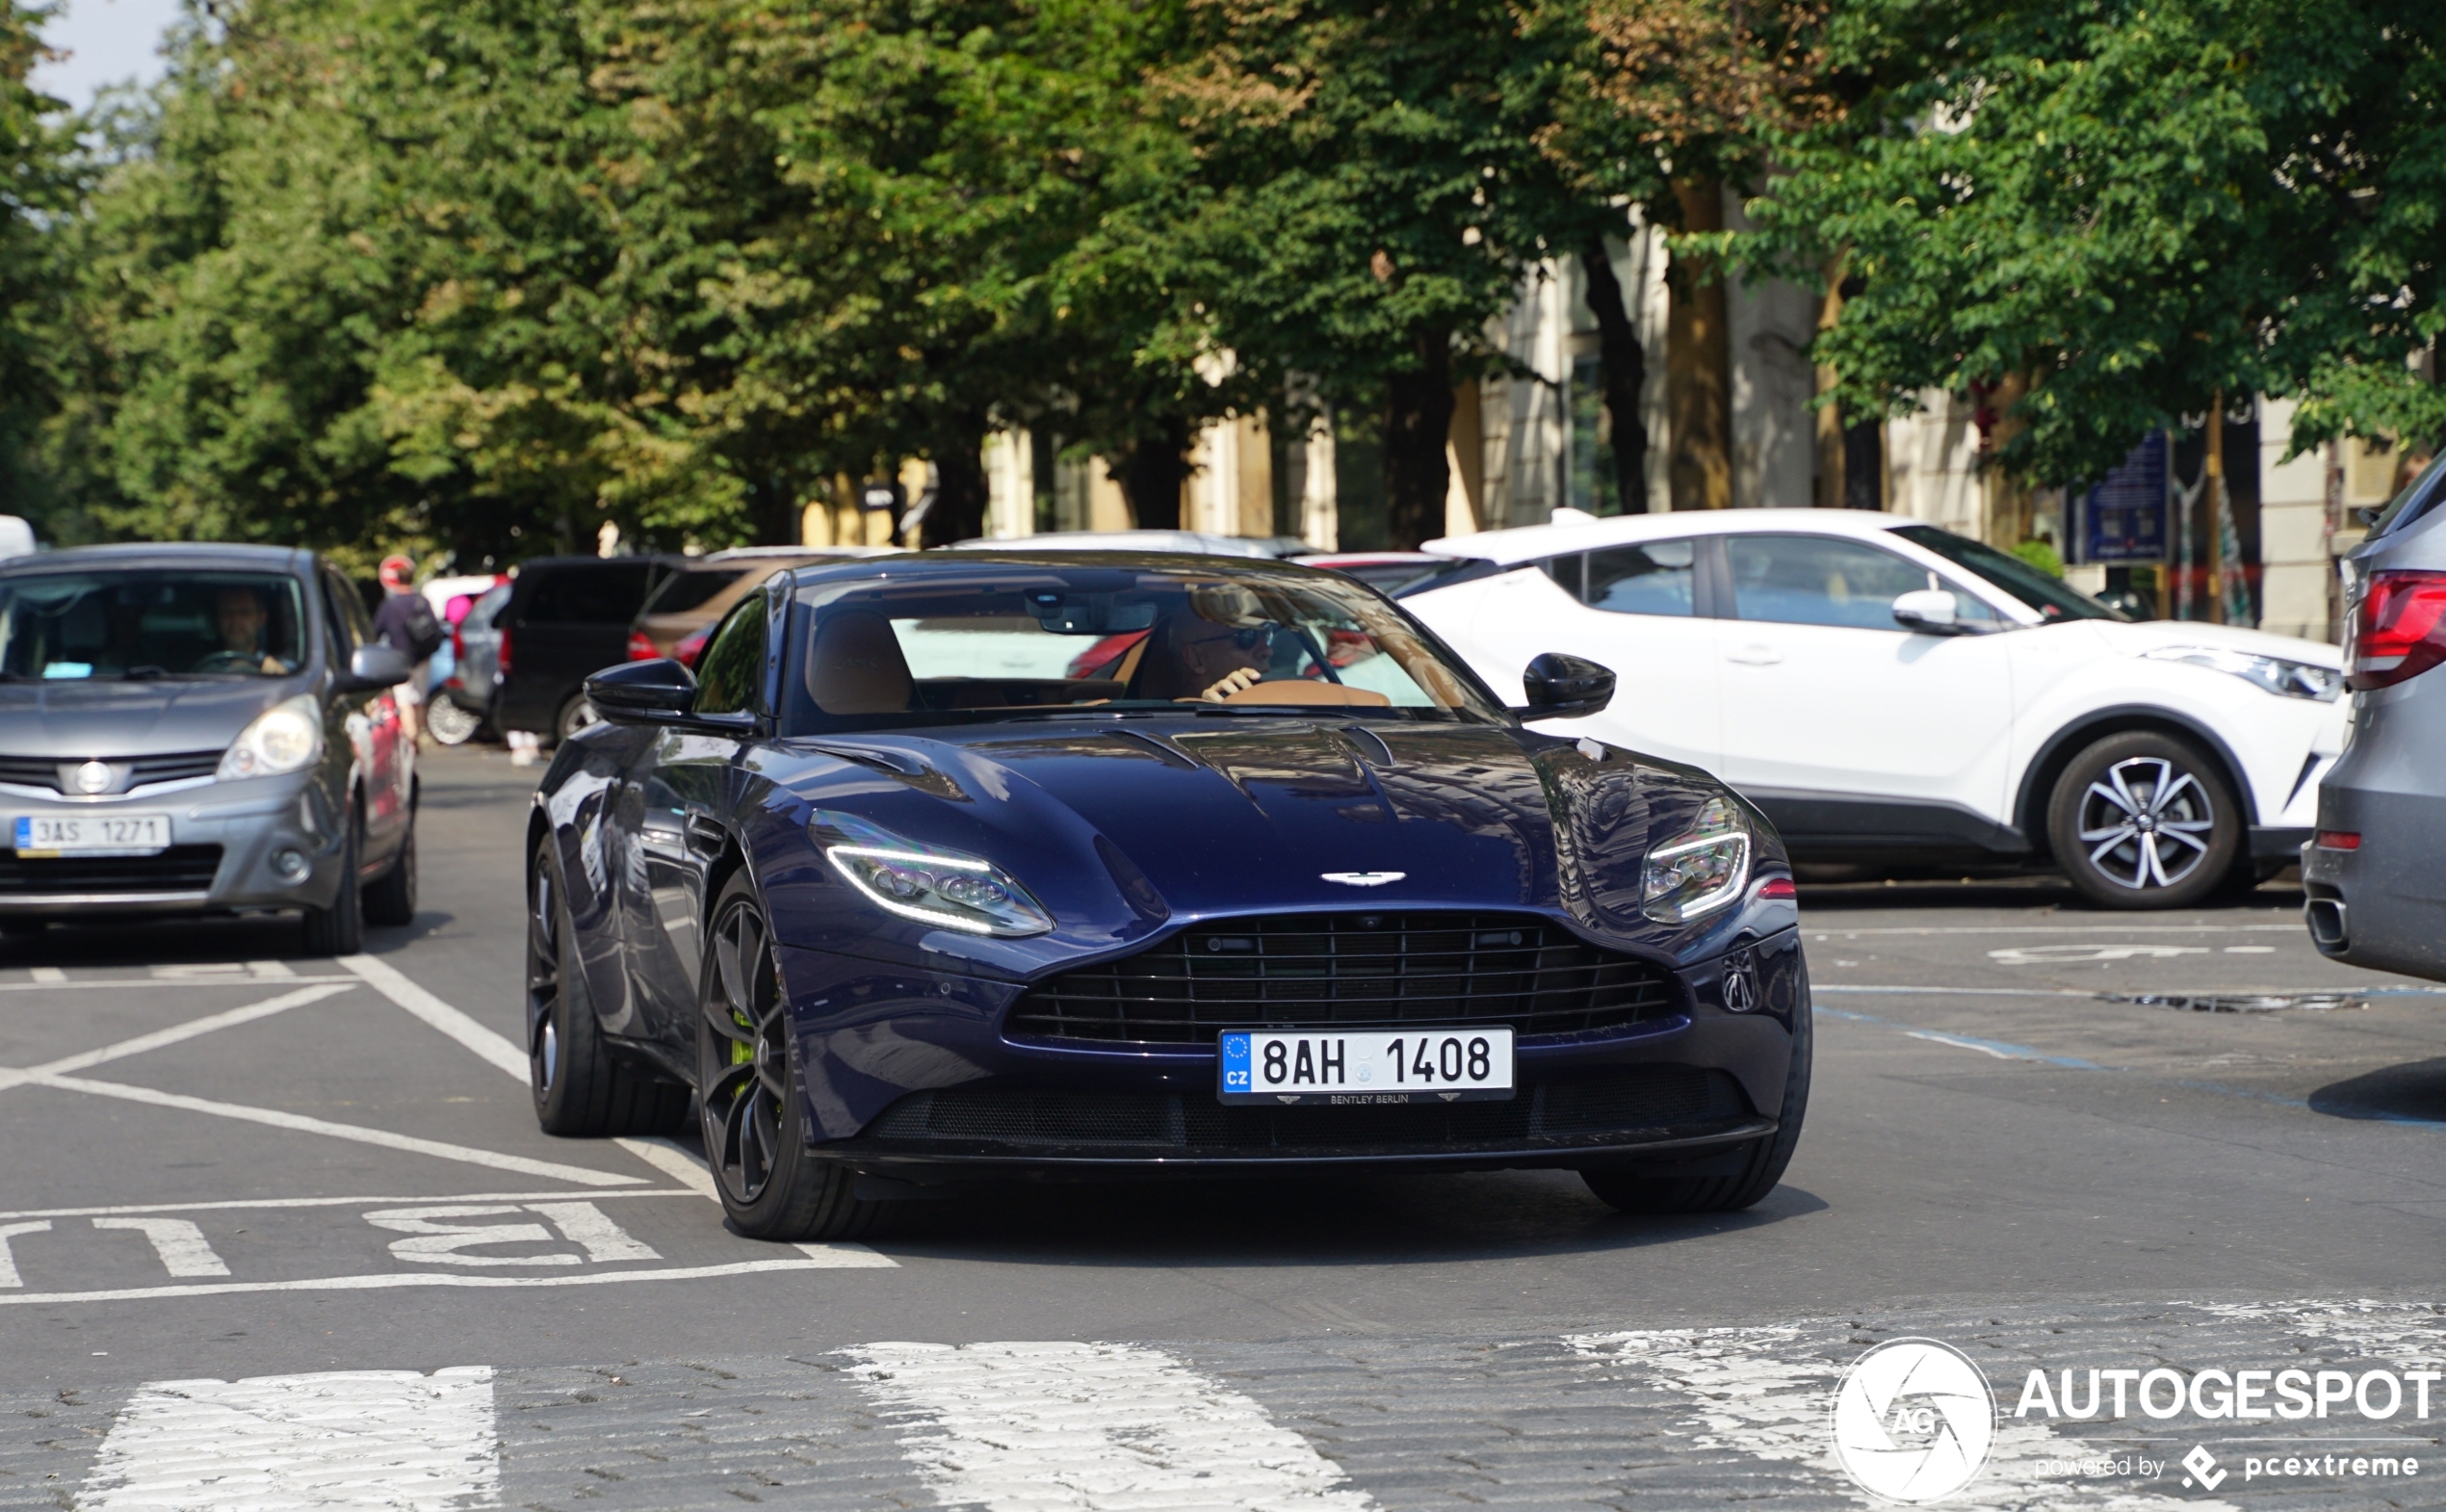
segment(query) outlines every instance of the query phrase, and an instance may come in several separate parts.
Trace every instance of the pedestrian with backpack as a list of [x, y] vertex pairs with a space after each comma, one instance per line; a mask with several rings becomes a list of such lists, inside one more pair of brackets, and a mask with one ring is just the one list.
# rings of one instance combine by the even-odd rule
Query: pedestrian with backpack
[[415, 587], [413, 560], [396, 553], [383, 559], [377, 574], [386, 596], [373, 617], [376, 639], [400, 651], [414, 667], [409, 679], [395, 691], [402, 719], [410, 743], [419, 741], [430, 659], [446, 641], [447, 633], [426, 597]]

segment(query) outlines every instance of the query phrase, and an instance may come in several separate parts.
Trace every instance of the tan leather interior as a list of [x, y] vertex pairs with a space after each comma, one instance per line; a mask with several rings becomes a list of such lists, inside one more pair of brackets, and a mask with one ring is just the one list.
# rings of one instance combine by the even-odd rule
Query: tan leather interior
[[1223, 704], [1325, 705], [1378, 707], [1391, 706], [1390, 696], [1378, 691], [1309, 679], [1281, 679], [1259, 682], [1220, 699]]
[[887, 619], [864, 611], [838, 611], [825, 617], [805, 661], [806, 691], [820, 710], [830, 715], [862, 715], [908, 712], [915, 689], [909, 667]]

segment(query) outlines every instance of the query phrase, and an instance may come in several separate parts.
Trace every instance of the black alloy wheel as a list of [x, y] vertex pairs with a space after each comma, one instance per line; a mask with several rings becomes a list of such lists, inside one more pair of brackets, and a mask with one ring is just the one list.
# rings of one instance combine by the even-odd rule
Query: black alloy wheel
[[810, 1154], [794, 1072], [794, 1051], [765, 913], [744, 872], [733, 875], [716, 907], [700, 991], [700, 1094], [705, 1146], [723, 1206], [737, 1230], [747, 1237], [785, 1241], [848, 1238], [866, 1231], [874, 1218], [875, 1203], [856, 1200], [851, 1170]]
[[336, 957], [359, 953], [363, 948], [364, 898], [359, 867], [363, 851], [362, 814], [352, 797], [346, 816], [346, 832], [340, 864], [340, 880], [333, 901], [326, 907], [308, 907], [304, 912], [302, 938], [304, 952], [313, 957]]
[[402, 849], [390, 869], [364, 893], [363, 910], [366, 923], [381, 926], [400, 926], [412, 924], [416, 913], [418, 877], [414, 821], [412, 814]]
[[577, 963], [573, 929], [548, 833], [538, 841], [531, 868], [526, 959], [531, 1086], [539, 1125], [546, 1134], [574, 1138], [674, 1134], [685, 1124], [689, 1090], [620, 1058], [602, 1034]]
[[2151, 731], [2132, 731], [2101, 738], [2075, 756], [2057, 780], [2048, 810], [2048, 833], [2055, 859], [2074, 887], [2094, 902], [2119, 909], [2173, 908], [2197, 903], [2224, 885], [2236, 871], [2244, 835], [2239, 806], [2216, 764], [2191, 743]]
[[1737, 1212], [1754, 1206], [1777, 1187], [1798, 1145], [1809, 1094], [1813, 1060], [1813, 1032], [1808, 985], [1804, 978], [1792, 1018], [1792, 1048], [1776, 1134], [1734, 1152], [1737, 1167], [1698, 1176], [1634, 1167], [1583, 1169], [1580, 1174], [1593, 1194], [1624, 1213], [1652, 1214]]

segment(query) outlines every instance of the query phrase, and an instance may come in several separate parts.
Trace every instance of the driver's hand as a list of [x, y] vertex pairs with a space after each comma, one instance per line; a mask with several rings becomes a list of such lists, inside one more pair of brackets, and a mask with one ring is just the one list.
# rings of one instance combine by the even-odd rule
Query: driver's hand
[[1213, 684], [1201, 694], [1201, 701], [1221, 702], [1233, 694], [1255, 685], [1263, 679], [1257, 670], [1243, 667], [1235, 670]]

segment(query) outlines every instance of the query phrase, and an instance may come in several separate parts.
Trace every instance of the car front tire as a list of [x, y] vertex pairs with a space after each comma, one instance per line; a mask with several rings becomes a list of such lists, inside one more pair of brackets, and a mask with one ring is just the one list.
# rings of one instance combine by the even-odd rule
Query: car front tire
[[531, 1087], [539, 1126], [547, 1134], [568, 1138], [673, 1134], [684, 1124], [689, 1091], [620, 1058], [602, 1033], [579, 969], [573, 927], [548, 835], [537, 842], [529, 888], [527, 980]]
[[366, 891], [362, 904], [366, 923], [381, 926], [401, 926], [412, 924], [416, 913], [418, 877], [415, 830], [412, 818], [400, 853], [387, 873]]
[[335, 957], [360, 953], [363, 945], [364, 895], [359, 871], [362, 848], [362, 821], [352, 801], [349, 811], [337, 891], [330, 906], [305, 909], [302, 929], [304, 952], [313, 957]]
[[2077, 753], [2059, 775], [2049, 802], [2047, 832], [2055, 861], [2077, 891], [2094, 903], [2116, 909], [2163, 909], [2195, 905], [2226, 884], [2237, 869], [2244, 839], [2244, 819], [2231, 788], [2214, 760], [2190, 741], [2152, 731], [2128, 731], [2100, 738]]
[[700, 1090], [704, 1141], [719, 1196], [733, 1226], [746, 1237], [781, 1241], [851, 1238], [869, 1230], [877, 1205], [854, 1197], [854, 1174], [844, 1165], [815, 1157], [808, 1149], [787, 1006], [781, 996], [766, 914], [744, 871], [734, 874], [717, 900], [699, 990]]

